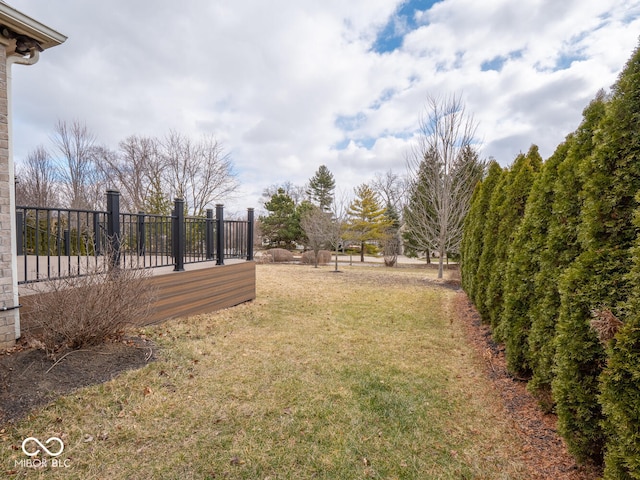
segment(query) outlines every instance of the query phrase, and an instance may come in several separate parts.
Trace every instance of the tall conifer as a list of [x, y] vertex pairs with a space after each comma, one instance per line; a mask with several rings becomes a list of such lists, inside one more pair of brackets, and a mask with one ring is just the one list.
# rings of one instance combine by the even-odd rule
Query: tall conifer
[[461, 264], [461, 273], [464, 288], [470, 298], [474, 299], [479, 285], [483, 282], [477, 278], [484, 241], [484, 234], [489, 208], [492, 193], [499, 181], [504, 170], [493, 160], [489, 165], [487, 176], [477, 187], [471, 202], [470, 210], [465, 222]]
[[604, 438], [601, 425], [602, 413], [598, 400], [600, 385], [598, 379], [606, 359], [604, 350], [589, 322], [595, 317], [607, 312], [618, 318], [624, 318], [626, 301], [631, 287], [629, 273], [631, 262], [630, 248], [637, 237], [638, 228], [633, 224], [633, 213], [637, 206], [635, 197], [640, 187], [640, 78], [640, 53], [637, 49], [618, 78], [607, 106], [605, 115], [596, 131], [594, 154], [581, 164], [585, 199], [582, 211], [579, 238], [584, 250], [567, 270], [560, 282], [561, 304], [558, 327], [556, 362], [557, 375], [553, 382], [553, 393], [557, 402], [558, 426], [572, 452], [580, 458], [599, 458], [602, 453]]
[[583, 121], [576, 131], [568, 136], [563, 144], [558, 147], [554, 155], [565, 155], [565, 159], [558, 167], [558, 174], [554, 186], [553, 204], [546, 244], [541, 253], [539, 270], [534, 279], [536, 294], [531, 310], [531, 331], [529, 337], [529, 356], [533, 375], [527, 387], [540, 399], [543, 407], [550, 409], [553, 405], [551, 394], [551, 382], [554, 376], [553, 370], [556, 342], [556, 325], [560, 303], [560, 295], [558, 289], [559, 277], [581, 252], [581, 247], [577, 234], [582, 204], [582, 192], [583, 180], [579, 173], [580, 164], [593, 153], [593, 135], [605, 112], [605, 95], [602, 90], [583, 112]]
[[495, 247], [495, 262], [490, 272], [489, 281], [486, 292], [486, 305], [490, 323], [498, 339], [502, 340], [502, 333], [499, 326], [504, 306], [504, 288], [506, 264], [508, 260], [508, 248], [513, 242], [516, 230], [523, 217], [526, 203], [536, 173], [540, 170], [542, 163], [537, 146], [533, 145], [526, 155], [520, 154], [516, 159], [508, 172], [505, 187], [503, 200], [498, 209], [499, 220], [498, 224], [497, 241]]
[[531, 324], [531, 307], [537, 296], [534, 279], [540, 268], [541, 256], [545, 246], [550, 220], [554, 186], [558, 165], [564, 158], [564, 149], [558, 149], [544, 164], [540, 173], [535, 179], [526, 204], [524, 216], [516, 231], [513, 242], [509, 247], [504, 290], [505, 303], [500, 324], [506, 347], [506, 356], [509, 370], [519, 376], [528, 376], [531, 372], [529, 357], [528, 340]]

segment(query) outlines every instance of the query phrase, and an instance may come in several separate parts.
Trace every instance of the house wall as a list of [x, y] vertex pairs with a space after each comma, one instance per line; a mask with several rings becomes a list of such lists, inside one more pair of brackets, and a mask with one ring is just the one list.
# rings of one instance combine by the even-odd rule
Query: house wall
[[[11, 202], [14, 191], [14, 183], [12, 167], [10, 163], [9, 140], [7, 74], [7, 55], [5, 47], [0, 44], [0, 307], [13, 307], [17, 300], [17, 287], [14, 282], [12, 264], [12, 238], [11, 223], [12, 207]], [[0, 311], [0, 350], [12, 347], [15, 343], [17, 327], [19, 321], [18, 310]]]

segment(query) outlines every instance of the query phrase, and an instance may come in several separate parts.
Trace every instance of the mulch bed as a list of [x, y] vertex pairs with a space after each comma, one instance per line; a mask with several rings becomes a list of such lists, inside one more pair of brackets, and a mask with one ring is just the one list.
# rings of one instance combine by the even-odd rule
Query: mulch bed
[[525, 443], [525, 449], [518, 454], [530, 468], [532, 477], [537, 479], [572, 480], [594, 480], [600, 478], [602, 473], [598, 468], [592, 465], [578, 465], [568, 452], [562, 439], [557, 432], [556, 427], [557, 417], [553, 414], [545, 414], [535, 399], [526, 389], [526, 382], [513, 377], [507, 370], [504, 346], [495, 343], [492, 338], [489, 326], [482, 323], [479, 314], [464, 292], [460, 291], [455, 298], [455, 307], [462, 321], [468, 341], [486, 361], [486, 374], [503, 400], [505, 413], [513, 425], [515, 430]]
[[126, 370], [139, 368], [154, 359], [154, 346], [152, 342], [134, 337], [121, 341], [69, 352], [66, 356], [60, 356], [57, 363], [46, 356], [44, 351], [31, 348], [23, 341], [11, 350], [0, 353], [0, 426], [8, 422], [13, 422], [26, 415], [30, 410], [48, 403], [60, 396], [85, 386], [106, 382]]

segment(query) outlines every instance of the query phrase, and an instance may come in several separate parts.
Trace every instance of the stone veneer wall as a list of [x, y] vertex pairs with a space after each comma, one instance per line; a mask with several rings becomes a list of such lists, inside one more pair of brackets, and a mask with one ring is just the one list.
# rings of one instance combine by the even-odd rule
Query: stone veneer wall
[[[5, 306], [10, 307], [14, 305], [14, 290], [12, 268], [12, 256], [11, 205], [10, 201], [13, 187], [13, 183], [10, 172], [8, 109], [7, 74], [7, 59], [5, 46], [0, 43], [0, 307]], [[16, 332], [17, 310], [0, 311], [0, 350], [12, 347], [15, 343]]]

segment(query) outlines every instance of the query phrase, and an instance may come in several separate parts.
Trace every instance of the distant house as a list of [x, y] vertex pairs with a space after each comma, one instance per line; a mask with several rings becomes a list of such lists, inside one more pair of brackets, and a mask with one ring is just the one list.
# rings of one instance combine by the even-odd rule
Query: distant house
[[11, 120], [11, 77], [10, 73], [12, 64], [33, 65], [38, 61], [40, 53], [65, 41], [66, 37], [22, 13], [0, 0], [0, 44], [5, 48], [0, 48], [0, 349], [10, 348], [20, 336], [20, 320], [18, 306], [16, 229], [15, 214], [14, 166], [12, 157]]

